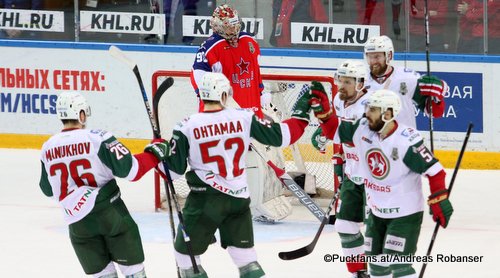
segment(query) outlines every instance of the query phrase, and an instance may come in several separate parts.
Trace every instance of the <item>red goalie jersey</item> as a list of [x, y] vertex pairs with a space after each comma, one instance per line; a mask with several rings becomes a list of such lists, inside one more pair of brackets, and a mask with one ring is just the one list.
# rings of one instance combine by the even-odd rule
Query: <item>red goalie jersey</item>
[[[264, 87], [262, 81], [259, 64], [260, 50], [258, 43], [248, 34], [244, 32], [239, 32], [238, 47], [231, 47], [227, 41], [218, 34], [214, 34], [207, 39], [200, 47], [197, 53], [191, 74], [191, 82], [198, 95], [198, 83], [206, 72], [221, 72], [230, 80], [233, 91], [233, 96], [236, 102], [243, 108], [252, 108], [257, 116], [263, 118], [260, 101], [260, 94]], [[202, 108], [202, 102], [200, 102], [200, 112]]]

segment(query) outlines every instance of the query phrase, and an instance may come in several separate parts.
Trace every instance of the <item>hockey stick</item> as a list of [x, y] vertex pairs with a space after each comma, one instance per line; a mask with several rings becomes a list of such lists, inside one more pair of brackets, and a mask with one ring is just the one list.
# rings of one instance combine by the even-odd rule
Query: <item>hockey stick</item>
[[334, 204], [338, 198], [339, 192], [337, 191], [334, 196], [330, 202], [327, 210], [326, 215], [322, 220], [317, 232], [312, 242], [305, 246], [295, 250], [284, 252], [280, 252], [278, 255], [280, 259], [285, 260], [292, 260], [300, 258], [308, 255], [312, 253], [317, 243], [322, 232], [324, 227], [329, 221], [328, 215], [329, 215], [332, 209]]
[[[155, 120], [158, 126], [160, 125], [158, 112], [159, 102], [164, 93], [172, 86], [174, 81], [172, 77], [170, 77], [165, 80], [160, 85], [153, 96], [153, 109]], [[171, 230], [172, 238], [172, 242], [175, 243], [175, 239], [176, 235], [174, 219], [173, 220], [172, 202], [172, 198], [170, 189], [165, 180], [163, 180], [166, 193], [166, 197], [168, 206], [169, 214], [169, 221]], [[177, 273], [179, 278], [181, 277], [180, 270], [177, 266]]]
[[[429, 24], [429, 17], [428, 4], [428, 0], [425, 0], [424, 10], [425, 32], [426, 40], [425, 38], [426, 54], [427, 76], [430, 76], [430, 45]], [[431, 152], [434, 153], [433, 126], [434, 121], [433, 118], [433, 110], [432, 105], [433, 104], [429, 105], [429, 128], [430, 144]], [[432, 98], [430, 98], [429, 101], [432, 101]]]
[[[463, 155], [465, 151], [467, 143], [469, 139], [473, 125], [472, 123], [469, 123], [462, 147], [460, 151], [452, 177], [448, 189], [448, 198], [451, 193], [457, 173], [459, 169]], [[426, 255], [426, 257], [429, 257], [431, 253], [433, 246], [435, 242], [436, 238], [440, 225], [439, 223], [436, 223]], [[421, 269], [419, 276], [419, 278], [423, 277], [427, 266], [427, 262], [424, 262]]]
[[326, 218], [327, 220], [328, 218], [325, 213], [297, 183], [282, 169], [277, 166], [271, 161], [266, 158], [263, 154], [258, 151], [256, 147], [251, 143], [250, 146], [254, 152], [258, 154], [267, 164], [274, 172], [283, 185], [291, 191], [299, 200], [318, 220], [322, 221]]
[[[126, 64], [133, 72], [137, 80], [138, 84], [140, 88], [146, 110], [148, 114], [154, 137], [159, 139], [161, 135], [159, 129], [158, 124], [155, 120], [149, 103], [148, 98], [137, 64], [135, 63], [125, 56], [119, 48], [115, 46], [110, 46], [109, 51], [112, 56]], [[188, 235], [185, 231], [184, 219], [175, 193], [175, 189], [173, 186], [172, 178], [171, 178], [168, 166], [164, 161], [163, 166], [165, 170], [166, 175], [168, 184], [165, 182], [166, 191], [169, 185], [172, 191], [171, 196], [178, 214], [179, 224], [183, 237], [185, 243], [192, 263], [194, 272], [199, 274], [199, 270], [192, 250], [192, 246]]]
[[[294, 194], [298, 198], [300, 203], [304, 205], [319, 221], [323, 221], [325, 217], [325, 213], [297, 183], [293, 179], [293, 178], [282, 169], [275, 165], [272, 161], [268, 159], [250, 142], [250, 146], [254, 152], [260, 156], [274, 172], [282, 184]], [[240, 106], [233, 98], [229, 98], [227, 104], [228, 106], [233, 107], [240, 108]], [[329, 218], [329, 224], [334, 224], [334, 217], [331, 223]]]

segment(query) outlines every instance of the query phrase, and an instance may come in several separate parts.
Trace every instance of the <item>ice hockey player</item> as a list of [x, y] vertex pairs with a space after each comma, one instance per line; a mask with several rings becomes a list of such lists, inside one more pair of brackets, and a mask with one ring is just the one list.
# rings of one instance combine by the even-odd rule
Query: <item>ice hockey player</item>
[[[322, 152], [326, 147], [327, 139], [334, 140], [334, 168], [336, 177], [340, 178], [339, 182], [340, 186], [339, 191], [340, 200], [336, 208], [336, 214], [335, 229], [339, 234], [344, 255], [358, 258], [364, 255], [364, 238], [359, 227], [364, 220], [365, 212], [364, 184], [359, 165], [360, 157], [355, 147], [349, 144], [341, 144], [340, 139], [334, 129], [327, 128], [329, 132], [322, 134], [321, 126], [312, 137], [313, 146]], [[363, 118], [366, 103], [372, 92], [367, 90], [365, 83], [369, 74], [368, 68], [364, 62], [360, 61], [346, 60], [340, 64], [335, 75], [335, 82], [338, 88], [338, 93], [334, 96], [333, 107], [340, 121], [355, 121]], [[360, 260], [347, 262], [347, 269], [355, 277], [368, 277], [367, 270], [367, 265]], [[323, 119], [321, 125], [329, 125], [329, 119]]]
[[146, 277], [143, 263], [144, 254], [138, 227], [120, 196], [120, 191], [114, 176], [136, 181], [160, 162], [155, 155], [147, 152], [134, 155], [108, 131], [86, 129], [86, 123], [91, 114], [91, 109], [84, 97], [78, 92], [62, 92], [56, 101], [56, 113], [64, 126], [61, 132], [53, 136], [43, 145], [41, 155], [41, 170], [40, 187], [44, 194], [58, 202], [63, 209], [65, 222], [69, 225], [69, 235], [72, 245], [85, 273], [97, 277], [118, 277], [114, 263], [116, 263], [125, 277], [134, 278]]
[[367, 202], [370, 212], [366, 221], [365, 250], [367, 255], [377, 256], [379, 262], [369, 262], [370, 277], [416, 277], [416, 273], [410, 262], [383, 263], [381, 257], [386, 254], [406, 256], [415, 254], [423, 217], [424, 204], [421, 175], [425, 175], [429, 181], [431, 194], [428, 199], [428, 204], [434, 220], [446, 228], [453, 211], [452, 205], [448, 199], [448, 192], [445, 186], [445, 172], [442, 166], [424, 144], [423, 139], [416, 129], [397, 121], [397, 116], [403, 108], [399, 97], [396, 93], [389, 90], [381, 89], [372, 93], [367, 102], [366, 117], [354, 122], [342, 121], [337, 130], [341, 142], [355, 147], [359, 155], [360, 163]]
[[422, 111], [429, 115], [431, 105], [432, 107], [432, 116], [438, 118], [443, 116], [445, 109], [444, 95], [448, 89], [447, 83], [435, 76], [422, 76], [413, 70], [402, 67], [395, 66], [391, 63], [394, 59], [394, 49], [392, 41], [388, 36], [384, 36], [373, 37], [369, 39], [364, 48], [364, 52], [365, 58], [370, 68], [370, 75], [365, 85], [374, 91], [380, 89], [388, 89], [398, 93], [401, 100], [403, 114], [402, 112], [398, 117], [398, 121], [416, 129], [415, 106]]
[[[204, 75], [208, 72], [219, 72], [224, 74], [228, 79], [233, 90], [233, 97], [240, 108], [251, 108], [259, 118], [265, 118], [261, 107], [269, 107], [271, 99], [270, 93], [264, 91], [259, 62], [260, 56], [260, 46], [251, 35], [241, 30], [242, 24], [237, 10], [226, 4], [218, 6], [214, 11], [210, 23], [213, 33], [209, 38], [202, 43], [196, 54], [191, 73], [191, 82], [199, 98], [199, 86]], [[262, 163], [257, 155], [250, 151], [247, 157], [248, 177], [252, 180], [259, 180], [260, 182], [250, 184], [251, 201], [251, 208], [254, 219], [266, 222], [273, 222], [284, 218], [291, 214], [292, 208], [290, 203], [282, 194], [281, 183], [267, 167]], [[266, 147], [254, 142], [255, 146], [274, 160], [278, 166], [284, 166], [279, 149]], [[203, 102], [200, 101], [200, 111], [203, 111]]]
[[[248, 184], [246, 176], [245, 160], [252, 137], [263, 144], [274, 146], [286, 146], [292, 144], [299, 139], [308, 123], [310, 107], [312, 102], [311, 93], [317, 90], [325, 92], [321, 84], [315, 83], [311, 86], [312, 90], [301, 95], [295, 104], [291, 118], [281, 123], [271, 123], [260, 119], [250, 110], [237, 109], [224, 107], [232, 91], [229, 81], [222, 73], [206, 73], [200, 85], [200, 97], [204, 104], [204, 110], [200, 113], [195, 114], [178, 124], [174, 129], [170, 143], [162, 142], [155, 142], [158, 149], [158, 158], [167, 162], [173, 177], [184, 174], [189, 163], [190, 169], [185, 176], [190, 189], [183, 211], [186, 231], [190, 238], [194, 255], [199, 265], [199, 256], [205, 252], [212, 241], [214, 233], [219, 229], [221, 244], [227, 250], [240, 272], [240, 277], [262, 277], [264, 272], [258, 262], [254, 244], [252, 220], [249, 206], [250, 202]], [[182, 234], [178, 231], [175, 243], [175, 256], [182, 277], [208, 277], [202, 267], [198, 266], [200, 273], [195, 274]]]

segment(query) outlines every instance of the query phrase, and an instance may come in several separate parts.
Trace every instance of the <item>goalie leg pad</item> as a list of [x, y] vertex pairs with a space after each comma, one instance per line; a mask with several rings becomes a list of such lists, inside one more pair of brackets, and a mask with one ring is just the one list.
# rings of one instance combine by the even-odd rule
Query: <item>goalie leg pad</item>
[[118, 278], [118, 276], [113, 262], [110, 262], [104, 269], [97, 273], [93, 274], [93, 277], [100, 278]]
[[265, 273], [259, 263], [255, 261], [248, 264], [244, 266], [239, 268], [240, 276], [240, 278], [256, 278], [265, 277]]
[[[292, 211], [292, 207], [289, 201], [282, 195], [283, 191], [281, 183], [275, 175], [274, 173], [260, 157], [254, 151], [249, 151], [246, 160], [246, 170], [250, 193], [251, 202], [250, 207], [254, 219], [262, 217], [270, 222], [281, 220], [290, 215]], [[261, 144], [259, 145], [255, 144], [257, 148], [264, 148]]]
[[240, 248], [232, 246], [228, 246], [227, 249], [228, 252], [236, 266], [239, 268], [249, 264], [249, 263], [257, 261], [257, 255], [255, 249], [256, 248]]

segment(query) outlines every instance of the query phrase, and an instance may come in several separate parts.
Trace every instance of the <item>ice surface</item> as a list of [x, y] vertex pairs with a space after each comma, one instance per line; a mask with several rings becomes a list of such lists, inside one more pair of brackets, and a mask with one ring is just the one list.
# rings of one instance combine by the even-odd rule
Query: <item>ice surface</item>
[[[71, 246], [58, 204], [43, 195], [38, 185], [40, 171], [39, 150], [28, 150], [0, 149], [0, 253], [3, 277], [85, 277]], [[500, 245], [500, 218], [498, 200], [500, 193], [500, 171], [459, 170], [451, 198], [455, 211], [448, 228], [440, 230], [432, 254], [484, 256], [481, 263], [429, 263], [425, 277], [500, 277], [498, 264]], [[312, 255], [293, 261], [283, 261], [278, 258], [278, 252], [296, 249], [310, 243], [320, 223], [302, 206], [294, 206], [294, 213], [283, 222], [273, 225], [255, 223], [255, 241], [260, 263], [269, 277], [350, 277], [343, 262], [326, 263], [323, 259], [324, 254], [341, 254], [339, 238], [331, 226], [326, 228]], [[119, 180], [123, 198], [140, 228], [146, 255], [146, 271], [149, 277], [176, 277], [175, 263], [172, 253], [172, 241], [167, 213], [155, 213], [153, 207], [153, 176], [149, 174], [140, 181], [135, 183]], [[238, 273], [228, 254], [219, 245], [212, 245], [202, 257], [202, 265], [211, 277], [238, 277]], [[417, 255], [424, 255], [427, 250], [434, 224], [426, 213], [419, 241]], [[424, 180], [424, 192], [428, 192], [428, 183]], [[418, 272], [421, 266], [416, 262], [415, 266]], [[451, 169], [446, 179], [451, 179]]]

